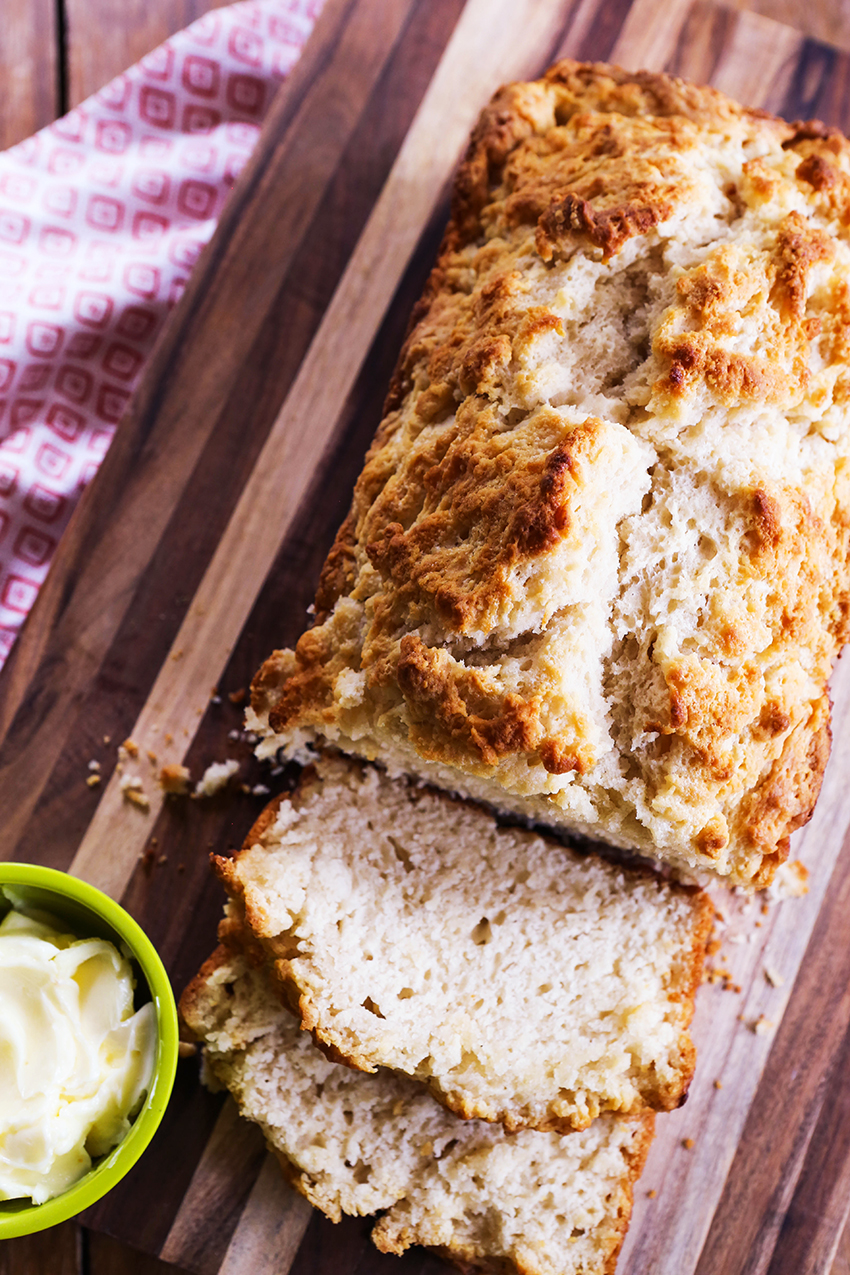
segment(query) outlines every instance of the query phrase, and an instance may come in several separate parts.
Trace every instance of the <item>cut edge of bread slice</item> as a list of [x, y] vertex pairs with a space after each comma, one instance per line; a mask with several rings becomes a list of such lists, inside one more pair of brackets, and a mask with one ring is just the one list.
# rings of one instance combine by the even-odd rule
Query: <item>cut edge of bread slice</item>
[[[334, 755], [304, 772], [294, 793], [276, 799], [263, 813], [234, 859], [215, 859], [216, 869], [233, 901], [237, 924], [249, 927], [272, 960], [285, 1002], [329, 1058], [366, 1072], [387, 1066], [427, 1083], [437, 1098], [461, 1117], [499, 1121], [510, 1130], [525, 1128], [565, 1132], [585, 1127], [604, 1111], [671, 1110], [685, 1101], [696, 1054], [688, 1031], [714, 911], [704, 893], [662, 880], [648, 869], [624, 869], [594, 855], [581, 855], [526, 829], [501, 828], [487, 811], [422, 786], [389, 778], [377, 768]], [[342, 836], [353, 841], [348, 860], [339, 862]], [[499, 979], [500, 962], [517, 972]]]

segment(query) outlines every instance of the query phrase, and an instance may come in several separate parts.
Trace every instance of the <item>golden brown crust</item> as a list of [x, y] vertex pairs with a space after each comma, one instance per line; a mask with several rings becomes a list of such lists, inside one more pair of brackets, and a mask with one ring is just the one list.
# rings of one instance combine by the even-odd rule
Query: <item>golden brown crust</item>
[[208, 982], [213, 978], [217, 971], [228, 964], [231, 958], [231, 952], [221, 944], [203, 964], [198, 972], [184, 990], [179, 999], [178, 1008], [183, 1027], [187, 1027], [193, 1038], [198, 1038], [202, 1030], [203, 1015], [203, 1006]]
[[625, 1189], [626, 1201], [619, 1215], [619, 1239], [608, 1256], [604, 1275], [615, 1275], [618, 1257], [627, 1233], [632, 1211], [634, 1194], [634, 1185], [642, 1174], [654, 1135], [655, 1127], [655, 1118], [653, 1114], [648, 1114], [642, 1118], [642, 1128], [639, 1136], [632, 1144], [627, 1155], [629, 1167], [629, 1180]]
[[[483, 111], [457, 178], [449, 228], [402, 350], [382, 421], [319, 586], [316, 623], [291, 652], [275, 652], [255, 678], [251, 701], [260, 729], [287, 740], [318, 737], [410, 769], [483, 796], [490, 784], [494, 803], [750, 885], [767, 883], [815, 801], [828, 745], [821, 701], [837, 647], [850, 635], [850, 493], [846, 407], [850, 400], [850, 143], [818, 122], [788, 124], [675, 78], [565, 60], [534, 83], [507, 85]], [[605, 298], [617, 288], [627, 352], [610, 379], [563, 371], [579, 338], [604, 362], [616, 338]], [[690, 579], [675, 570], [681, 521], [716, 519], [704, 553], [719, 560], [713, 577], [699, 554]], [[620, 555], [617, 580], [598, 589], [602, 620], [593, 620], [593, 593], [576, 565], [584, 552], [592, 579], [607, 545]], [[633, 569], [642, 498], [664, 534]], [[629, 612], [629, 589], [665, 575], [665, 590]], [[727, 459], [722, 429], [764, 440]], [[688, 226], [713, 199], [714, 224], [688, 240]], [[692, 508], [674, 495], [684, 473], [691, 484]], [[606, 339], [585, 340], [597, 317]], [[593, 273], [589, 301], [578, 285]]]

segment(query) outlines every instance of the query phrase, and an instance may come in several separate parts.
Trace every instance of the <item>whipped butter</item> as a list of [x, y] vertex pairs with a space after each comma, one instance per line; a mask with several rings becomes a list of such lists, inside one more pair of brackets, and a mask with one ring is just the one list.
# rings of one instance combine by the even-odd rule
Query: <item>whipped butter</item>
[[0, 923], [0, 1199], [30, 1197], [38, 1204], [64, 1191], [85, 1174], [93, 1159], [106, 1153], [123, 1138], [150, 1082], [157, 1045], [154, 1006], [148, 1003], [134, 1013], [132, 967], [113, 944], [100, 939], [79, 939], [63, 931], [62, 922], [43, 913], [28, 914], [12, 909]]

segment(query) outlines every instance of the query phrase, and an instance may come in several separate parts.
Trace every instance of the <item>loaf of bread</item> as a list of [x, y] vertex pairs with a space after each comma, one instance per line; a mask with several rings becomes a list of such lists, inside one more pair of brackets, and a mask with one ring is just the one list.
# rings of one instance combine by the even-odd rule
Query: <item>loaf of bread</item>
[[673, 78], [561, 61], [539, 81], [504, 87], [485, 110], [457, 178], [452, 215], [436, 268], [413, 318], [379, 429], [319, 586], [314, 625], [291, 650], [274, 653], [254, 680], [251, 722], [267, 755], [320, 740], [492, 805], [752, 887], [767, 885], [816, 799], [829, 747], [828, 679], [834, 655], [847, 636], [850, 514], [850, 144], [818, 123], [790, 125]]
[[387, 1210], [372, 1233], [382, 1251], [400, 1253], [413, 1244], [426, 1245], [471, 1271], [521, 1272], [525, 1275], [611, 1275], [631, 1213], [633, 1183], [640, 1174], [652, 1134], [652, 1115], [633, 1120], [604, 1116], [585, 1131], [566, 1136], [528, 1131], [509, 1136], [497, 1125], [460, 1120], [437, 1104], [418, 1083], [384, 1070], [368, 1076], [327, 1060], [277, 1000], [263, 968], [254, 968], [241, 953], [221, 946], [184, 994], [180, 1006], [186, 1022], [205, 1044], [205, 1059], [214, 1076], [232, 1092], [243, 1115], [258, 1123], [294, 1186], [330, 1218]]
[[652, 872], [628, 872], [591, 855], [583, 857], [525, 829], [501, 828], [487, 811], [416, 784], [390, 779], [376, 767], [336, 757], [303, 774], [297, 792], [274, 803], [233, 859], [216, 859], [216, 868], [243, 922], [266, 947], [292, 1010], [330, 1057], [369, 1073], [386, 1066], [428, 1083], [437, 1097], [460, 1116], [560, 1132], [584, 1128], [601, 1113], [669, 1110], [683, 1102], [693, 1070], [694, 1050], [688, 1032], [713, 910], [707, 895], [659, 880]]

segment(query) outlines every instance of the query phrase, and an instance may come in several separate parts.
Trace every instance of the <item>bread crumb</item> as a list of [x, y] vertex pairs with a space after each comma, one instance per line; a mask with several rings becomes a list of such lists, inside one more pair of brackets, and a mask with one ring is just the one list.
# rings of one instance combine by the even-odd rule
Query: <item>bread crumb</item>
[[148, 810], [150, 806], [149, 798], [143, 792], [142, 780], [137, 776], [126, 774], [120, 779], [120, 788], [124, 798], [142, 810]]
[[235, 705], [241, 704], [246, 699], [246, 689], [243, 687], [228, 693], [228, 698], [231, 703]]
[[111, 742], [111, 735], [103, 735], [103, 744], [108, 746]]
[[133, 739], [128, 737], [121, 746], [128, 755], [134, 758], [138, 756], [139, 750], [137, 743]]
[[178, 1057], [182, 1059], [192, 1057], [197, 1054], [197, 1045], [191, 1042], [183, 1041], [178, 1041]]
[[158, 778], [160, 785], [165, 793], [175, 795], [183, 795], [188, 792], [191, 780], [191, 774], [189, 769], [181, 764], [173, 763], [162, 766]]
[[265, 784], [256, 784], [251, 790], [251, 794], [255, 796], [265, 796], [270, 794], [270, 790]]
[[173, 743], [173, 736], [170, 732], [166, 732], [164, 737], [164, 741], [167, 745]]
[[713, 1083], [714, 1089], [719, 1090], [723, 1088], [722, 1083], [719, 1079], [715, 1079]]
[[695, 1140], [691, 1137], [687, 1137], [682, 1140], [682, 1145], [687, 1151], [693, 1148], [695, 1144]]
[[721, 944], [720, 940], [716, 939], [711, 939], [706, 946], [706, 954], [710, 956], [715, 955], [720, 950]]
[[240, 766], [238, 761], [232, 759], [222, 762], [215, 762], [207, 767], [201, 779], [195, 786], [194, 796], [198, 798], [204, 798], [213, 796], [224, 788], [232, 777], [238, 773]]
[[778, 869], [773, 881], [767, 891], [768, 896], [772, 899], [798, 898], [804, 896], [808, 891], [808, 869], [798, 860], [782, 864]]
[[171, 658], [174, 661], [181, 659], [184, 653], [183, 648], [181, 648], [176, 651], [172, 653]]
[[774, 1029], [774, 1024], [762, 1014], [755, 1022], [751, 1024], [751, 1029], [756, 1035], [763, 1036], [770, 1035]]
[[91, 788], [98, 786], [101, 782], [101, 776], [96, 773], [91, 773], [86, 780], [87, 785]]
[[101, 769], [101, 763], [95, 759], [91, 759], [88, 764], [88, 770], [95, 772], [99, 772]]
[[156, 753], [149, 749], [148, 748], [146, 755], [151, 765], [156, 765], [158, 760]]
[[228, 733], [228, 739], [233, 741], [237, 741], [241, 739], [241, 732], [237, 729], [231, 729]]
[[159, 856], [159, 857], [157, 862], [161, 865], [164, 865], [167, 861], [168, 857], [165, 853]]
[[657, 1190], [653, 1188], [647, 1191], [647, 1197], [650, 1199], [655, 1199], [657, 1196]]
[[769, 911], [769, 905], [766, 901], [762, 903], [761, 908], [761, 912], [764, 916], [768, 915]]
[[785, 981], [783, 977], [770, 966], [765, 965], [764, 970], [764, 975], [768, 983], [775, 988], [781, 987]]

